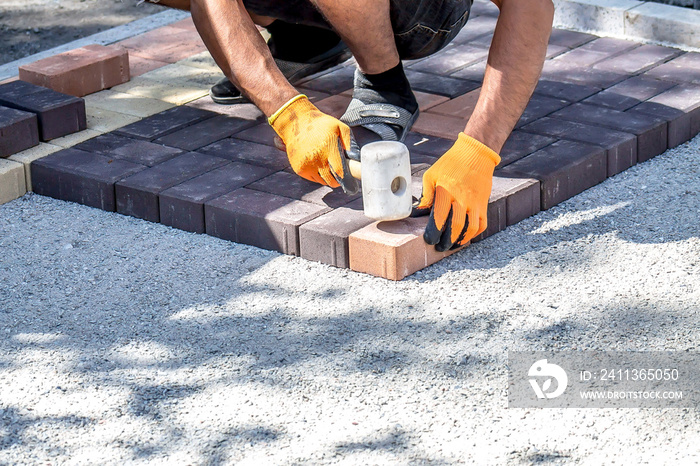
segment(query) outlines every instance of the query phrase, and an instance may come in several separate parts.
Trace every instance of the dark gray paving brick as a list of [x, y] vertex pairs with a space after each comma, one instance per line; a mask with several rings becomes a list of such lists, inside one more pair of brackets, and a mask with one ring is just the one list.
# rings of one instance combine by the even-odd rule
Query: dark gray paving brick
[[115, 183], [127, 177], [147, 169], [147, 167], [122, 160], [114, 160], [110, 157], [98, 154], [94, 154], [72, 148], [56, 152], [45, 157], [31, 162], [32, 190], [37, 194], [49, 196], [58, 199], [75, 202], [108, 211], [116, 211], [115, 190]]
[[284, 171], [279, 171], [255, 182], [246, 187], [252, 189], [307, 202], [331, 208], [335, 208], [344, 206], [361, 196], [361, 193], [350, 196], [346, 194], [340, 189], [334, 189], [307, 180], [295, 174]]
[[205, 203], [205, 221], [207, 234], [227, 240], [293, 255], [300, 255], [299, 234], [299, 226], [329, 211], [326, 207], [245, 188], [242, 188]]
[[224, 115], [220, 115], [186, 127], [168, 135], [158, 138], [154, 142], [168, 146], [178, 148], [187, 151], [193, 151], [228, 137], [236, 133], [253, 126], [259, 124], [258, 120], [248, 120], [231, 117]]
[[116, 130], [115, 133], [129, 137], [147, 140], [152, 140], [175, 132], [186, 127], [216, 116], [216, 113], [192, 107], [184, 106], [178, 106], [141, 120]]
[[165, 190], [159, 194], [160, 223], [190, 232], [205, 233], [204, 208], [204, 202], [233, 191], [270, 174], [271, 170], [266, 168], [237, 162], [232, 162]]
[[117, 212], [153, 222], [160, 222], [158, 196], [162, 191], [209, 171], [229, 163], [227, 160], [209, 155], [190, 152], [178, 156], [121, 181], [116, 185], [117, 205]]
[[238, 161], [266, 167], [276, 170], [281, 170], [290, 167], [287, 154], [274, 147], [257, 143], [234, 138], [227, 138], [198, 150], [198, 152], [205, 153], [213, 155], [234, 161]]
[[0, 106], [0, 158], [6, 157], [39, 144], [38, 123], [37, 116], [33, 113]]

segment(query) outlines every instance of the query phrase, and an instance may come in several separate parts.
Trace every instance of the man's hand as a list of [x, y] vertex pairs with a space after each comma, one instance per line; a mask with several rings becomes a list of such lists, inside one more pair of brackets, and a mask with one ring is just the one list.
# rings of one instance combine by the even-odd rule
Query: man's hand
[[351, 148], [351, 132], [348, 126], [336, 119], [323, 113], [310, 102], [306, 96], [298, 95], [285, 104], [269, 118], [269, 122], [284, 143], [291, 166], [297, 174], [306, 179], [335, 188], [341, 185], [346, 193], [358, 192], [358, 182], [351, 176], [344, 153]]
[[487, 225], [487, 208], [492, 185], [493, 171], [500, 161], [499, 155], [483, 144], [461, 132], [457, 141], [423, 176], [423, 189], [421, 198], [411, 216], [431, 215], [423, 237], [427, 243], [435, 246], [436, 251], [444, 251], [461, 246], [485, 230]]

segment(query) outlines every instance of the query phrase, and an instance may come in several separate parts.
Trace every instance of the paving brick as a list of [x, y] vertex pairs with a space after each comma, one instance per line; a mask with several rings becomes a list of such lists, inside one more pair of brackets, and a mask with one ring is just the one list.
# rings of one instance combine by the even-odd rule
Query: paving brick
[[453, 98], [471, 91], [480, 87], [480, 83], [458, 79], [452, 77], [438, 76], [432, 74], [415, 71], [408, 69], [406, 75], [413, 89], [420, 91], [449, 97]]
[[322, 215], [300, 226], [299, 230], [300, 254], [302, 258], [342, 268], [350, 268], [349, 235], [374, 222], [366, 217], [361, 209], [355, 209], [347, 207], [341, 207]]
[[326, 98], [315, 103], [316, 106], [323, 112], [336, 118], [340, 118], [345, 112], [352, 99], [351, 97], [345, 94], [339, 94]]
[[[413, 162], [418, 160], [417, 155], [422, 154], [437, 158], [441, 156], [454, 145], [454, 140], [447, 139], [415, 132], [409, 132], [404, 142], [408, 149], [411, 157], [411, 161]], [[456, 138], [456, 135], [452, 137]]]
[[453, 43], [457, 45], [466, 44], [481, 36], [486, 35], [493, 34], [497, 22], [497, 18], [489, 15], [483, 15], [469, 19], [466, 24], [453, 40]]
[[633, 108], [631, 113], [639, 112], [657, 117], [664, 118], [668, 123], [668, 148], [675, 147], [687, 141], [700, 132], [700, 86], [682, 84], [668, 90]]
[[441, 75], [449, 74], [457, 70], [486, 59], [488, 52], [488, 48], [476, 47], [470, 44], [464, 44], [448, 47], [437, 53], [417, 63], [410, 65], [411, 70]]
[[655, 117], [621, 112], [606, 108], [578, 103], [552, 114], [553, 117], [584, 123], [596, 126], [601, 126], [636, 135], [638, 142], [638, 162], [643, 162], [664, 152], [667, 147], [667, 124], [665, 120]]
[[213, 73], [218, 73], [219, 77], [223, 77], [223, 74], [213, 58], [209, 52], [205, 51], [186, 58], [177, 62], [176, 64], [181, 65], [188, 66], [205, 70], [209, 71]]
[[183, 150], [164, 146], [159, 144], [133, 139], [113, 133], [108, 133], [76, 145], [74, 148], [90, 152], [101, 154], [151, 167], [161, 163], [183, 153]]
[[570, 103], [565, 100], [539, 95], [533, 95], [525, 109], [521, 117], [516, 125], [516, 129], [520, 127], [568, 106]]
[[601, 38], [597, 38], [584, 44], [577, 48], [577, 50], [601, 53], [605, 54], [609, 56], [621, 54], [627, 52], [640, 46], [637, 42], [614, 38], [606, 37]]
[[184, 106], [205, 110], [219, 114], [226, 115], [237, 119], [261, 123], [265, 122], [266, 120], [262, 112], [253, 104], [247, 103], [232, 105], [222, 105], [214, 103], [209, 96], [206, 96], [188, 103]]
[[0, 105], [37, 114], [39, 126], [39, 136], [42, 141], [47, 141], [86, 129], [86, 113], [83, 99], [56, 92], [52, 90], [20, 81], [16, 81], [0, 86]]
[[9, 202], [22, 196], [27, 192], [25, 178], [25, 172], [23, 164], [10, 160], [0, 159], [0, 205]]
[[452, 116], [464, 119], [468, 119], [472, 114], [479, 98], [481, 89], [479, 88], [457, 97], [430, 109], [430, 113]]
[[502, 167], [533, 153], [553, 143], [557, 139], [541, 135], [524, 132], [525, 131], [515, 130], [510, 135], [503, 147], [500, 153], [501, 161], [498, 167]]
[[577, 141], [599, 146], [606, 150], [607, 162], [607, 176], [613, 176], [629, 168], [637, 163], [637, 137], [633, 134], [571, 121], [549, 118], [544, 118], [523, 127], [522, 130], [568, 140]]
[[217, 114], [208, 111], [186, 106], [181, 106], [167, 110], [124, 127], [118, 130], [117, 133], [123, 135], [134, 138], [148, 140], [152, 140], [175, 132], [186, 127], [216, 116]]
[[145, 75], [134, 78], [129, 82], [112, 88], [114, 91], [131, 94], [136, 96], [159, 100], [176, 105], [182, 105], [205, 96], [209, 93], [209, 87], [185, 81], [182, 83], [174, 84], [167, 82], [162, 82], [152, 79], [144, 78]]
[[274, 147], [234, 138], [227, 138], [200, 149], [197, 151], [234, 161], [238, 161], [260, 166], [271, 168], [275, 170], [282, 170], [290, 167], [287, 154]]
[[116, 160], [104, 155], [94, 154], [71, 148], [56, 152], [45, 157], [34, 161], [31, 168], [32, 188], [35, 193], [67, 201], [75, 202], [108, 211], [115, 211], [116, 207], [115, 194], [115, 183], [122, 179], [146, 169], [144, 166], [121, 160]]
[[272, 170], [265, 168], [237, 162], [232, 162], [165, 190], [159, 196], [160, 222], [166, 225], [190, 232], [205, 233], [204, 208], [205, 202], [233, 191], [261, 178], [269, 174]]
[[130, 78], [129, 59], [127, 51], [118, 47], [93, 44], [55, 55], [19, 67], [19, 75], [22, 80], [66, 94], [80, 97], [127, 82]]
[[645, 73], [646, 76], [657, 79], [679, 83], [685, 83], [700, 84], [700, 65], [695, 64], [700, 61], [700, 59], [695, 58], [700, 54], [693, 54], [689, 53], [656, 67]]
[[140, 120], [140, 118], [130, 115], [128, 115], [97, 107], [86, 106], [87, 128], [98, 132], [105, 133], [122, 127]]
[[134, 78], [142, 75], [148, 72], [159, 68], [164, 66], [168, 64], [167, 62], [161, 61], [145, 58], [135, 55], [129, 55], [130, 74], [130, 78]]
[[549, 42], [551, 44], [562, 46], [570, 48], [575, 48], [580, 46], [597, 38], [596, 36], [589, 34], [561, 29], [555, 29], [552, 30]]
[[226, 164], [228, 160], [208, 155], [189, 152], [178, 156], [121, 181], [116, 186], [117, 212], [154, 222], [159, 222], [160, 218], [159, 211], [158, 195], [165, 190], [183, 182]]
[[556, 45], [552, 44], [549, 44], [546, 53], [545, 58], [548, 59], [554, 58], [563, 54], [569, 51], [570, 49], [566, 47]]
[[350, 269], [392, 280], [400, 280], [450, 255], [456, 251], [436, 252], [434, 246], [426, 244], [423, 238], [423, 233], [428, 220], [428, 216], [389, 222], [375, 222], [349, 235]]
[[523, 177], [536, 179], [540, 181], [541, 196], [541, 209], [546, 210], [559, 203], [605, 180], [607, 176], [607, 159], [605, 150], [596, 146], [570, 141], [558, 141], [501, 169], [500, 174], [514, 178]]
[[603, 51], [587, 50], [582, 47], [570, 51], [555, 58], [551, 62], [555, 64], [568, 65], [572, 68], [589, 67], [610, 57], [612, 55]]
[[577, 102], [599, 92], [602, 88], [549, 80], [541, 79], [538, 83], [534, 93], [572, 102]]
[[306, 81], [298, 86], [304, 89], [310, 89], [327, 93], [333, 95], [339, 94], [349, 89], [353, 88], [353, 85], [355, 66], [344, 66], [330, 72]]
[[413, 91], [418, 103], [420, 111], [425, 111], [434, 107], [449, 100], [449, 98], [447, 97], [424, 92], [418, 91]]
[[470, 18], [480, 16], [487, 16], [498, 17], [500, 12], [499, 8], [494, 4], [490, 1], [477, 1], [472, 4], [470, 12]]
[[329, 211], [328, 208], [314, 204], [287, 198], [245, 188], [241, 188], [205, 203], [205, 221], [207, 234], [227, 240], [293, 255], [300, 255], [299, 234], [299, 226]]
[[51, 144], [59, 146], [65, 148], [70, 148], [80, 143], [103, 134], [99, 132], [87, 129], [74, 133], [68, 135], [58, 138], [51, 140]]
[[0, 106], [0, 158], [9, 156], [39, 144], [38, 125], [38, 121], [35, 114], [15, 109]]
[[175, 86], [186, 86], [191, 85], [207, 89], [214, 84], [220, 79], [222, 74], [220, 70], [213, 70], [177, 64], [170, 64], [144, 74], [139, 79], [146, 79], [155, 81], [159, 83], [167, 84]]
[[178, 131], [155, 140], [155, 142], [172, 147], [176, 147], [185, 150], [192, 151], [203, 147], [228, 137], [244, 129], [257, 124], [256, 120], [250, 120], [240, 119], [224, 115], [220, 115], [215, 117], [193, 125], [184, 128]]
[[117, 46], [128, 49], [130, 56], [138, 56], [144, 58], [170, 63], [174, 63], [189, 56], [206, 51], [204, 44], [198, 34], [194, 31], [184, 29], [171, 26], [164, 26], [117, 43]]
[[158, 100], [110, 90], [106, 90], [90, 95], [85, 98], [86, 106], [99, 108], [137, 117], [144, 118], [156, 114], [174, 107], [174, 104]]
[[492, 195], [504, 198], [506, 203], [506, 221], [505, 226], [511, 226], [529, 217], [534, 215], [540, 211], [541, 201], [540, 182], [532, 178], [510, 177], [497, 170], [494, 174], [492, 190]]
[[487, 63], [485, 60], [461, 69], [451, 74], [450, 77], [464, 80], [475, 83], [476, 87], [480, 87], [483, 80]]
[[333, 189], [327, 186], [323, 186], [305, 179], [295, 174], [284, 171], [279, 171], [251, 184], [245, 187], [252, 189], [307, 202], [331, 208], [336, 208], [344, 206], [361, 197], [361, 193], [350, 196], [345, 194], [341, 189]]
[[642, 45], [619, 55], [605, 60], [595, 65], [595, 68], [621, 73], [636, 74], [669, 60], [683, 52], [676, 49], [654, 45]]
[[671, 88], [674, 84], [649, 78], [642, 76], [634, 76], [613, 86], [584, 100], [584, 103], [606, 107], [621, 111], [626, 110]]
[[235, 134], [236, 139], [240, 139], [265, 145], [275, 147], [274, 140], [277, 135], [272, 127], [265, 122], [265, 123], [260, 124], [239, 132]]
[[39, 142], [39, 145], [15, 154], [9, 157], [8, 159], [23, 164], [25, 175], [25, 183], [27, 191], [32, 191], [31, 178], [31, 163], [36, 160], [63, 149], [61, 147]]
[[562, 81], [580, 85], [601, 88], [606, 88], [626, 79], [629, 75], [599, 69], [591, 68], [590, 65], [584, 65], [574, 61], [564, 61], [563, 58], [567, 55], [563, 55], [554, 59], [545, 61], [542, 73], [542, 78], [549, 81]]
[[467, 119], [453, 117], [427, 112], [423, 112], [413, 125], [413, 130], [424, 134], [449, 139], [456, 140], [459, 133], [465, 130]]

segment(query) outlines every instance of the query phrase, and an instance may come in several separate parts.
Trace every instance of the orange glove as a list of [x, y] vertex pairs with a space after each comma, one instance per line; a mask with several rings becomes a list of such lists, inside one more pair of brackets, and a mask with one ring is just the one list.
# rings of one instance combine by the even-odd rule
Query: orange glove
[[436, 251], [444, 251], [464, 245], [487, 228], [487, 208], [492, 186], [493, 171], [500, 161], [499, 155], [485, 145], [461, 132], [456, 142], [423, 176], [423, 189], [421, 198], [411, 216], [421, 216], [431, 214], [423, 236], [427, 243], [435, 246]]
[[270, 117], [268, 121], [283, 142], [292, 168], [302, 178], [335, 188], [341, 185], [345, 192], [353, 193], [360, 189], [357, 181], [351, 176], [347, 160], [343, 153], [351, 148], [351, 132], [348, 126], [336, 119], [323, 113], [309, 101], [306, 96], [300, 94], [289, 101]]

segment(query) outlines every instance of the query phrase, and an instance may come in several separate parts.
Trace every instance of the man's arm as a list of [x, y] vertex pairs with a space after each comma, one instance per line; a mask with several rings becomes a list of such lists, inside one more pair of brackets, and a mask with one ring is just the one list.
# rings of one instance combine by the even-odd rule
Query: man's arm
[[298, 93], [289, 83], [276, 66], [269, 49], [245, 8], [241, 0], [192, 0], [190, 7], [194, 23], [207, 48], [225, 75], [269, 117]]
[[416, 216], [431, 214], [424, 235], [425, 242], [436, 246], [436, 250], [443, 251], [465, 244], [486, 229], [488, 201], [491, 192], [493, 173], [500, 160], [498, 154], [524, 110], [536, 85], [544, 63], [554, 12], [552, 0], [492, 0], [501, 10], [492, 42], [480, 96], [471, 118], [455, 143], [423, 176], [423, 192], [419, 203], [413, 211]]
[[544, 62], [553, 19], [554, 9], [551, 0], [491, 0], [501, 9], [490, 50], [485, 75], [478, 102], [464, 132], [497, 152], [501, 150], [503, 145], [522, 114], [537, 84]]

